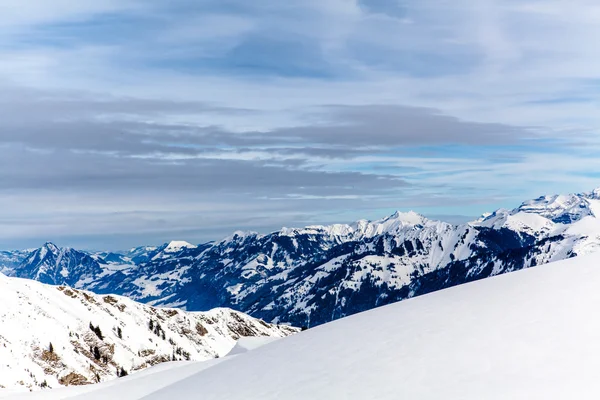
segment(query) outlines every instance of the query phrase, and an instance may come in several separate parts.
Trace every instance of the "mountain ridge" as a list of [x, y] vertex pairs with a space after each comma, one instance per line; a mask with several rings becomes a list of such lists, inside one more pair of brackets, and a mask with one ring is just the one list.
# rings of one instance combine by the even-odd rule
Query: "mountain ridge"
[[299, 331], [292, 327], [271, 325], [231, 309], [221, 308], [199, 313], [192, 313], [166, 308], [158, 309], [117, 295], [100, 295], [64, 286], [52, 286], [29, 280], [0, 275], [0, 303], [10, 306], [0, 310], [0, 369], [0, 388], [26, 391], [102, 382], [164, 362], [178, 360], [207, 360], [226, 355], [239, 338], [254, 336], [282, 337]]
[[352, 224], [312, 225], [302, 228], [286, 228], [266, 234], [239, 231], [219, 241], [196, 245], [171, 242], [163, 245], [136, 248], [123, 255], [122, 262], [109, 263], [97, 253], [90, 264], [84, 254], [63, 258], [75, 265], [56, 265], [43, 275], [35, 263], [23, 263], [9, 270], [15, 275], [60, 284], [65, 270], [71, 286], [100, 293], [117, 293], [152, 305], [175, 307], [200, 311], [222, 306], [230, 307], [273, 322], [284, 322], [299, 326], [313, 326], [375, 307], [466, 282], [598, 251], [600, 247], [600, 189], [579, 194], [543, 196], [524, 202], [513, 210], [501, 209], [470, 222], [458, 225], [429, 219], [415, 212], [398, 212], [376, 221], [359, 220]]

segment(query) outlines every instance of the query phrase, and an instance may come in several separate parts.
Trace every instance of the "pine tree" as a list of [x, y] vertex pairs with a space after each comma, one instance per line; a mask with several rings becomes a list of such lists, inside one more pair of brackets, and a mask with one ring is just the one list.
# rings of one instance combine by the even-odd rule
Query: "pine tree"
[[120, 338], [118, 339], [122, 339], [122, 331], [120, 327], [117, 327], [117, 336]]
[[93, 350], [94, 356], [94, 357], [96, 360], [100, 360], [101, 356], [99, 349], [97, 346], [94, 346], [94, 352]]
[[100, 340], [104, 340], [104, 338], [101, 330], [99, 326], [95, 326], [93, 330], [94, 332]]
[[49, 346], [48, 350], [49, 352], [50, 353], [54, 353], [54, 348], [52, 343], [50, 341]]

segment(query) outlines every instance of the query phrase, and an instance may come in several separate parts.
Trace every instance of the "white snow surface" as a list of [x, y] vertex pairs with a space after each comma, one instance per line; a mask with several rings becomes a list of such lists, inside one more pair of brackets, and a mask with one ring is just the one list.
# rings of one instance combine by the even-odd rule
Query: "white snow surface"
[[[254, 336], [268, 336], [281, 337], [298, 332], [296, 328], [268, 324], [242, 313], [224, 308], [192, 313], [174, 309], [157, 308], [137, 303], [121, 296], [99, 295], [62, 286], [50, 286], [29, 280], [7, 277], [0, 274], [0, 341], [0, 396], [8, 392], [38, 390], [45, 386], [55, 388], [77, 381], [86, 383], [113, 380], [121, 367], [130, 373], [170, 360], [207, 360], [226, 355], [241, 337]], [[90, 329], [90, 323], [100, 328], [100, 336]], [[101, 359], [94, 357], [94, 347], [98, 348]], [[49, 351], [52, 342], [53, 352]]]
[[174, 253], [179, 252], [185, 249], [192, 249], [198, 247], [194, 245], [184, 241], [170, 241], [163, 251], [166, 253]]
[[[247, 400], [364, 399], [393, 400], [400, 399], [445, 400], [600, 399], [600, 319], [596, 316], [600, 305], [600, 254], [575, 258], [467, 284], [359, 314], [315, 328], [244, 353], [205, 363], [172, 364], [105, 384], [90, 388], [91, 392], [64, 390], [60, 398], [76, 399], [117, 398], [126, 400], [141, 399], [150, 400], [200, 398], [204, 400]], [[17, 398], [58, 399], [51, 391]]]
[[235, 345], [227, 355], [227, 356], [231, 356], [245, 353], [249, 351], [254, 350], [265, 345], [273, 342], [280, 339], [276, 337], [245, 337], [238, 340]]

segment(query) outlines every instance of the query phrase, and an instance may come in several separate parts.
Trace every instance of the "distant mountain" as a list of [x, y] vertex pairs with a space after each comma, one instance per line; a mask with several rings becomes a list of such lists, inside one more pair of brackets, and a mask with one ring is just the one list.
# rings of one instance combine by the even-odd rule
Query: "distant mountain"
[[123, 255], [125, 262], [112, 264], [97, 254], [90, 263], [84, 256], [50, 258], [48, 263], [38, 263], [33, 255], [11, 270], [13, 275], [55, 283], [64, 283], [102, 293], [115, 292], [152, 305], [179, 307], [189, 310], [204, 310], [224, 306], [234, 308], [269, 321], [290, 323], [297, 326], [314, 326], [351, 314], [455, 285], [600, 250], [600, 189], [588, 193], [548, 196], [525, 202], [514, 210], [498, 210], [470, 223], [459, 225], [430, 220], [413, 212], [395, 214], [377, 221], [358, 221], [351, 225], [311, 226], [303, 228], [287, 228], [265, 235], [249, 232], [237, 232], [218, 242], [196, 246], [180, 242], [173, 242], [157, 247], [137, 248]]
[[[81, 385], [109, 380], [162, 362], [176, 360], [207, 360], [227, 354], [240, 337], [282, 337], [298, 332], [295, 328], [271, 325], [233, 310], [222, 308], [202, 313], [190, 313], [173, 309], [159, 309], [137, 303], [129, 299], [112, 295], [98, 295], [64, 286], [50, 286], [28, 280], [6, 277], [0, 273], [0, 303], [4, 305], [0, 311], [0, 398], [4, 389], [33, 390], [64, 385]], [[41, 260], [51, 260], [44, 252], [37, 251], [29, 259], [37, 266]], [[46, 244], [45, 250], [68, 257], [67, 253]]]
[[33, 250], [21, 250], [19, 251], [0, 251], [0, 273], [5, 275], [9, 275], [13, 274], [16, 268], [30, 255]]
[[26, 257], [15, 271], [16, 276], [25, 277], [49, 284], [63, 284], [71, 286], [78, 286], [79, 280], [91, 279], [96, 276], [102, 274], [103, 270], [98, 261], [86, 253], [69, 248], [60, 248], [52, 243], [46, 243], [40, 248], [33, 251]]

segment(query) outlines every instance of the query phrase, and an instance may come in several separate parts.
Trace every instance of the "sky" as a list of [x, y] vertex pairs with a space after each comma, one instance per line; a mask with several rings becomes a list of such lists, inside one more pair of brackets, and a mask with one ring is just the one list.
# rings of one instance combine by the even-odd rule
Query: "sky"
[[34, 247], [48, 241], [81, 248], [118, 249], [179, 239], [195, 243], [217, 240], [236, 230], [270, 231], [286, 227], [382, 218], [396, 211], [414, 210], [430, 217], [458, 223], [501, 207], [514, 208], [525, 200], [547, 194], [589, 191], [600, 185], [600, 57], [595, 40], [600, 34], [600, 4], [590, 0], [237, 0], [98, 0], [90, 1], [0, 0], [0, 249]]

